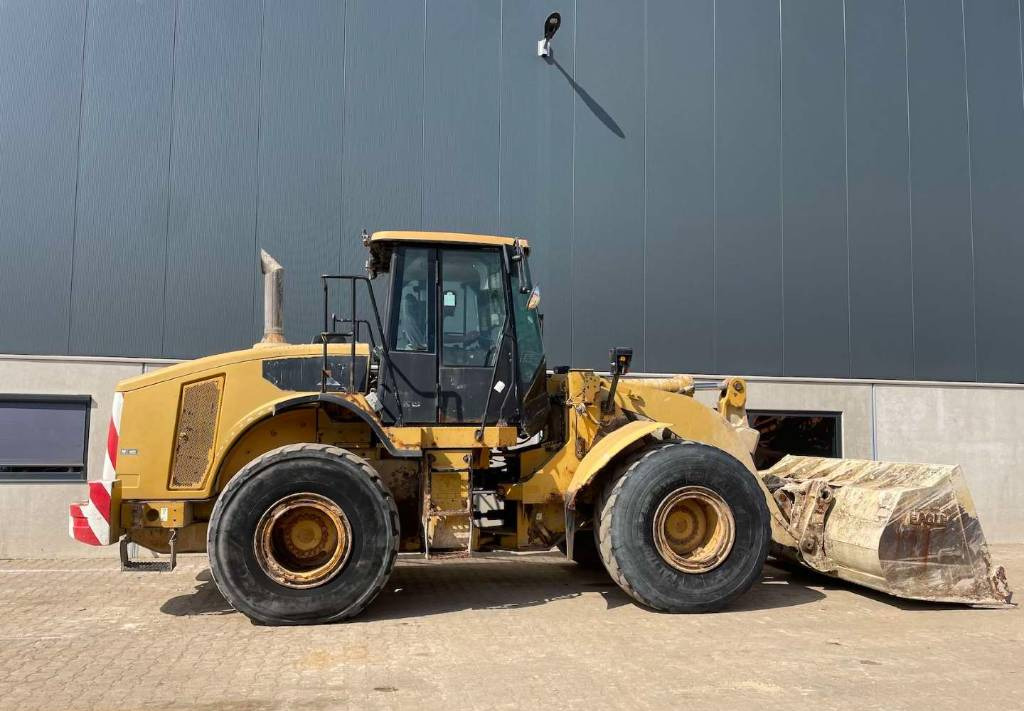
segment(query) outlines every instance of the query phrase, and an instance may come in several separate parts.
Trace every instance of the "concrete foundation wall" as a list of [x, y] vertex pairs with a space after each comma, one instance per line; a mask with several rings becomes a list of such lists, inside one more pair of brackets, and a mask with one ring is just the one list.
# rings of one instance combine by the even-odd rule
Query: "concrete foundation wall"
[[[15, 394], [61, 394], [88, 395], [92, 399], [89, 416], [89, 446], [87, 473], [88, 479], [99, 479], [102, 473], [107, 432], [114, 388], [121, 379], [141, 374], [148, 364], [142, 361], [124, 360], [90, 360], [0, 357], [0, 392]], [[0, 483], [0, 558], [54, 556], [116, 555], [111, 548], [97, 548], [81, 544], [71, 539], [68, 534], [68, 503], [87, 499], [86, 485], [79, 483], [40, 483], [24, 484]]]
[[[961, 465], [989, 542], [1024, 542], [1024, 414], [1024, 388], [1018, 385], [872, 382], [753, 378], [749, 387], [748, 410], [800, 410], [841, 412], [843, 457]], [[716, 391], [703, 391], [698, 397], [709, 405], [715, 401]]]
[[[1024, 386], [1008, 386], [753, 378], [749, 384], [749, 410], [829, 411], [842, 413], [842, 452], [845, 457], [961, 464], [990, 542], [1024, 542], [1024, 445], [1019, 434], [1024, 428]], [[164, 365], [158, 361], [27, 358], [0, 356], [0, 391], [11, 393], [87, 394], [91, 396], [89, 478], [100, 477], [113, 389], [119, 380]], [[85, 498], [84, 484], [0, 484], [0, 558], [116, 555], [114, 548], [94, 548], [72, 541], [67, 534], [68, 503]], [[697, 398], [712, 405], [716, 392], [700, 390]]]
[[880, 385], [875, 386], [875, 416], [878, 459], [926, 461], [961, 465], [976, 504], [984, 531], [990, 540], [996, 542], [1024, 542], [1024, 469], [1024, 389], [1019, 388]]

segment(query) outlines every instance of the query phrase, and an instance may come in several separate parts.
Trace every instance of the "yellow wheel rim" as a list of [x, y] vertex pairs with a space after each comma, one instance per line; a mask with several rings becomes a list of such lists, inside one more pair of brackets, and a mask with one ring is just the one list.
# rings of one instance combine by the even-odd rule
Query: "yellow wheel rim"
[[264, 572], [277, 583], [292, 588], [309, 588], [324, 584], [339, 573], [350, 555], [352, 537], [349, 522], [341, 508], [328, 498], [315, 493], [299, 493], [283, 498], [272, 506], [261, 518], [257, 526], [254, 541], [255, 555]]
[[707, 488], [698, 486], [684, 486], [670, 493], [661, 501], [654, 518], [654, 541], [659, 554], [672, 567], [685, 573], [704, 573], [714, 569], [727, 558], [735, 542], [735, 522], [730, 508], [721, 496]]

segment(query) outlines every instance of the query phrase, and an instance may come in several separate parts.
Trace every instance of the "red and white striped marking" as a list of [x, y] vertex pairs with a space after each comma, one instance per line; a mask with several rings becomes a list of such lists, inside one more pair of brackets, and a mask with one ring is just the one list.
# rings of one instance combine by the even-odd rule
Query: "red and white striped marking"
[[104, 466], [102, 477], [102, 481], [112, 481], [116, 478], [115, 471], [117, 460], [120, 424], [124, 398], [123, 393], [115, 392], [112, 404], [112, 410], [108, 428]]
[[117, 460], [120, 424], [123, 405], [123, 393], [116, 392], [113, 399], [111, 418], [108, 427], [104, 467], [101, 480], [88, 481], [88, 501], [70, 504], [69, 519], [69, 535], [74, 539], [90, 545], [106, 545], [114, 543], [110, 524], [111, 516], [111, 493], [116, 476], [115, 468]]

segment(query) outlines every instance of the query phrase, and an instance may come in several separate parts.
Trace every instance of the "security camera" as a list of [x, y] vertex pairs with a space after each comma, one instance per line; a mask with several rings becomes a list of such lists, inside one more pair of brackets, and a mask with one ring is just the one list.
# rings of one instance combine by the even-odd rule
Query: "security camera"
[[561, 22], [561, 17], [559, 12], [553, 12], [545, 20], [543, 32], [543, 39], [539, 40], [537, 46], [537, 53], [539, 57], [549, 57], [551, 54], [551, 49], [550, 42], [559, 29]]

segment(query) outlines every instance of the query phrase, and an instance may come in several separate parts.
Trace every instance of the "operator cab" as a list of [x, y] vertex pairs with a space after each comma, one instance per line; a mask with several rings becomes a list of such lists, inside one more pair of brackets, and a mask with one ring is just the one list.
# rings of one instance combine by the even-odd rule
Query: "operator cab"
[[388, 356], [382, 359], [378, 390], [385, 424], [502, 424], [518, 426], [523, 435], [533, 435], [544, 426], [548, 407], [539, 305], [540, 291], [531, 284], [528, 263], [529, 244], [522, 239], [451, 233], [377, 232], [367, 240], [371, 255], [368, 265], [371, 278], [381, 273], [390, 273], [383, 346]]

